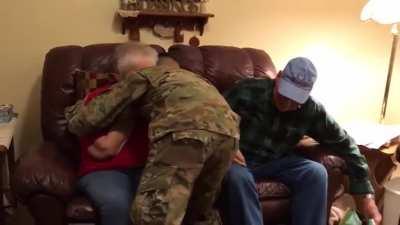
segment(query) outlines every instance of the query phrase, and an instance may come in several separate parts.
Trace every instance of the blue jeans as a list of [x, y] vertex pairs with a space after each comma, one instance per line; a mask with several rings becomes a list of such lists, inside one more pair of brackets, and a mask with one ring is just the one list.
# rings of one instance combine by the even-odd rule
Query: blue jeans
[[78, 183], [78, 189], [88, 196], [98, 211], [101, 225], [131, 225], [130, 214], [130, 210], [132, 202], [136, 192], [137, 187], [140, 181], [142, 169], [130, 169], [128, 170], [109, 170], [94, 172], [81, 177]]
[[230, 204], [221, 204], [222, 209], [227, 215], [230, 225], [263, 225], [263, 220], [261, 207], [256, 189], [256, 181], [264, 179], [272, 179], [286, 184], [290, 189], [292, 193], [291, 206], [291, 220], [293, 225], [326, 225], [327, 219], [327, 172], [324, 166], [316, 162], [304, 158], [300, 156], [293, 155], [272, 161], [262, 166], [254, 168], [248, 168], [235, 164], [232, 165], [225, 178], [221, 195], [221, 199], [226, 200]]

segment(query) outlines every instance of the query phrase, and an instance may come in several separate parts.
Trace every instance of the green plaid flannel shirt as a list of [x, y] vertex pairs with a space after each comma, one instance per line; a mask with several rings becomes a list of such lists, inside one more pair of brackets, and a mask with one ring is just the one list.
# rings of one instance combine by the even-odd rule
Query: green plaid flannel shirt
[[368, 176], [368, 166], [365, 158], [360, 152], [355, 142], [338, 124], [332, 117], [327, 114], [323, 106], [311, 97], [298, 110], [290, 112], [279, 112], [273, 102], [273, 95], [274, 81], [269, 79], [248, 79], [240, 82], [225, 94], [225, 96], [232, 109], [241, 116], [240, 130], [241, 134], [240, 143], [240, 148], [245, 156], [249, 166], [259, 166], [271, 160], [278, 159], [290, 154], [294, 154], [294, 150], [299, 141], [306, 135], [311, 137], [320, 143], [336, 153], [346, 161], [348, 168], [348, 173], [350, 180], [350, 192], [353, 194], [362, 194], [373, 193], [374, 191]]

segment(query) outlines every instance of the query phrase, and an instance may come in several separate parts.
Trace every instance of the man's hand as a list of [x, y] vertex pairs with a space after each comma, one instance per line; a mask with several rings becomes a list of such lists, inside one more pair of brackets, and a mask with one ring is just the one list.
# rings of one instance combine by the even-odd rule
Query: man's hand
[[239, 164], [240, 165], [246, 167], [246, 162], [245, 158], [239, 149], [233, 156], [232, 159], [233, 163]]
[[379, 211], [377, 205], [376, 207], [375, 199], [372, 197], [367, 196], [369, 195], [357, 195], [359, 196], [354, 196], [354, 199], [356, 203], [356, 205], [361, 214], [367, 218], [368, 219], [373, 219], [373, 220], [375, 223], [375, 225], [380, 225], [382, 221], [382, 216]]

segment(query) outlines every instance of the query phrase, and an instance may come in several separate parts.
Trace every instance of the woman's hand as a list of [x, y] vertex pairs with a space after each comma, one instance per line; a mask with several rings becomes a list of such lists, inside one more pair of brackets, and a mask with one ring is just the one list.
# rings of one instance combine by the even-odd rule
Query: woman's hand
[[245, 158], [239, 149], [233, 156], [232, 159], [233, 163], [239, 164], [240, 165], [246, 167], [246, 162]]

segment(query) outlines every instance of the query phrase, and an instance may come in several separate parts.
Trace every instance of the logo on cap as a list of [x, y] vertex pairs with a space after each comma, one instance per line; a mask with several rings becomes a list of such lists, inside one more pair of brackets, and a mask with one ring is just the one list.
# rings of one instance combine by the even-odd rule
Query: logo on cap
[[301, 104], [303, 104], [308, 98], [315, 82], [317, 77], [317, 72], [315, 67], [312, 62], [308, 59], [303, 57], [299, 57], [293, 59], [289, 61], [282, 73], [282, 76], [279, 85], [278, 90], [280, 94]]

